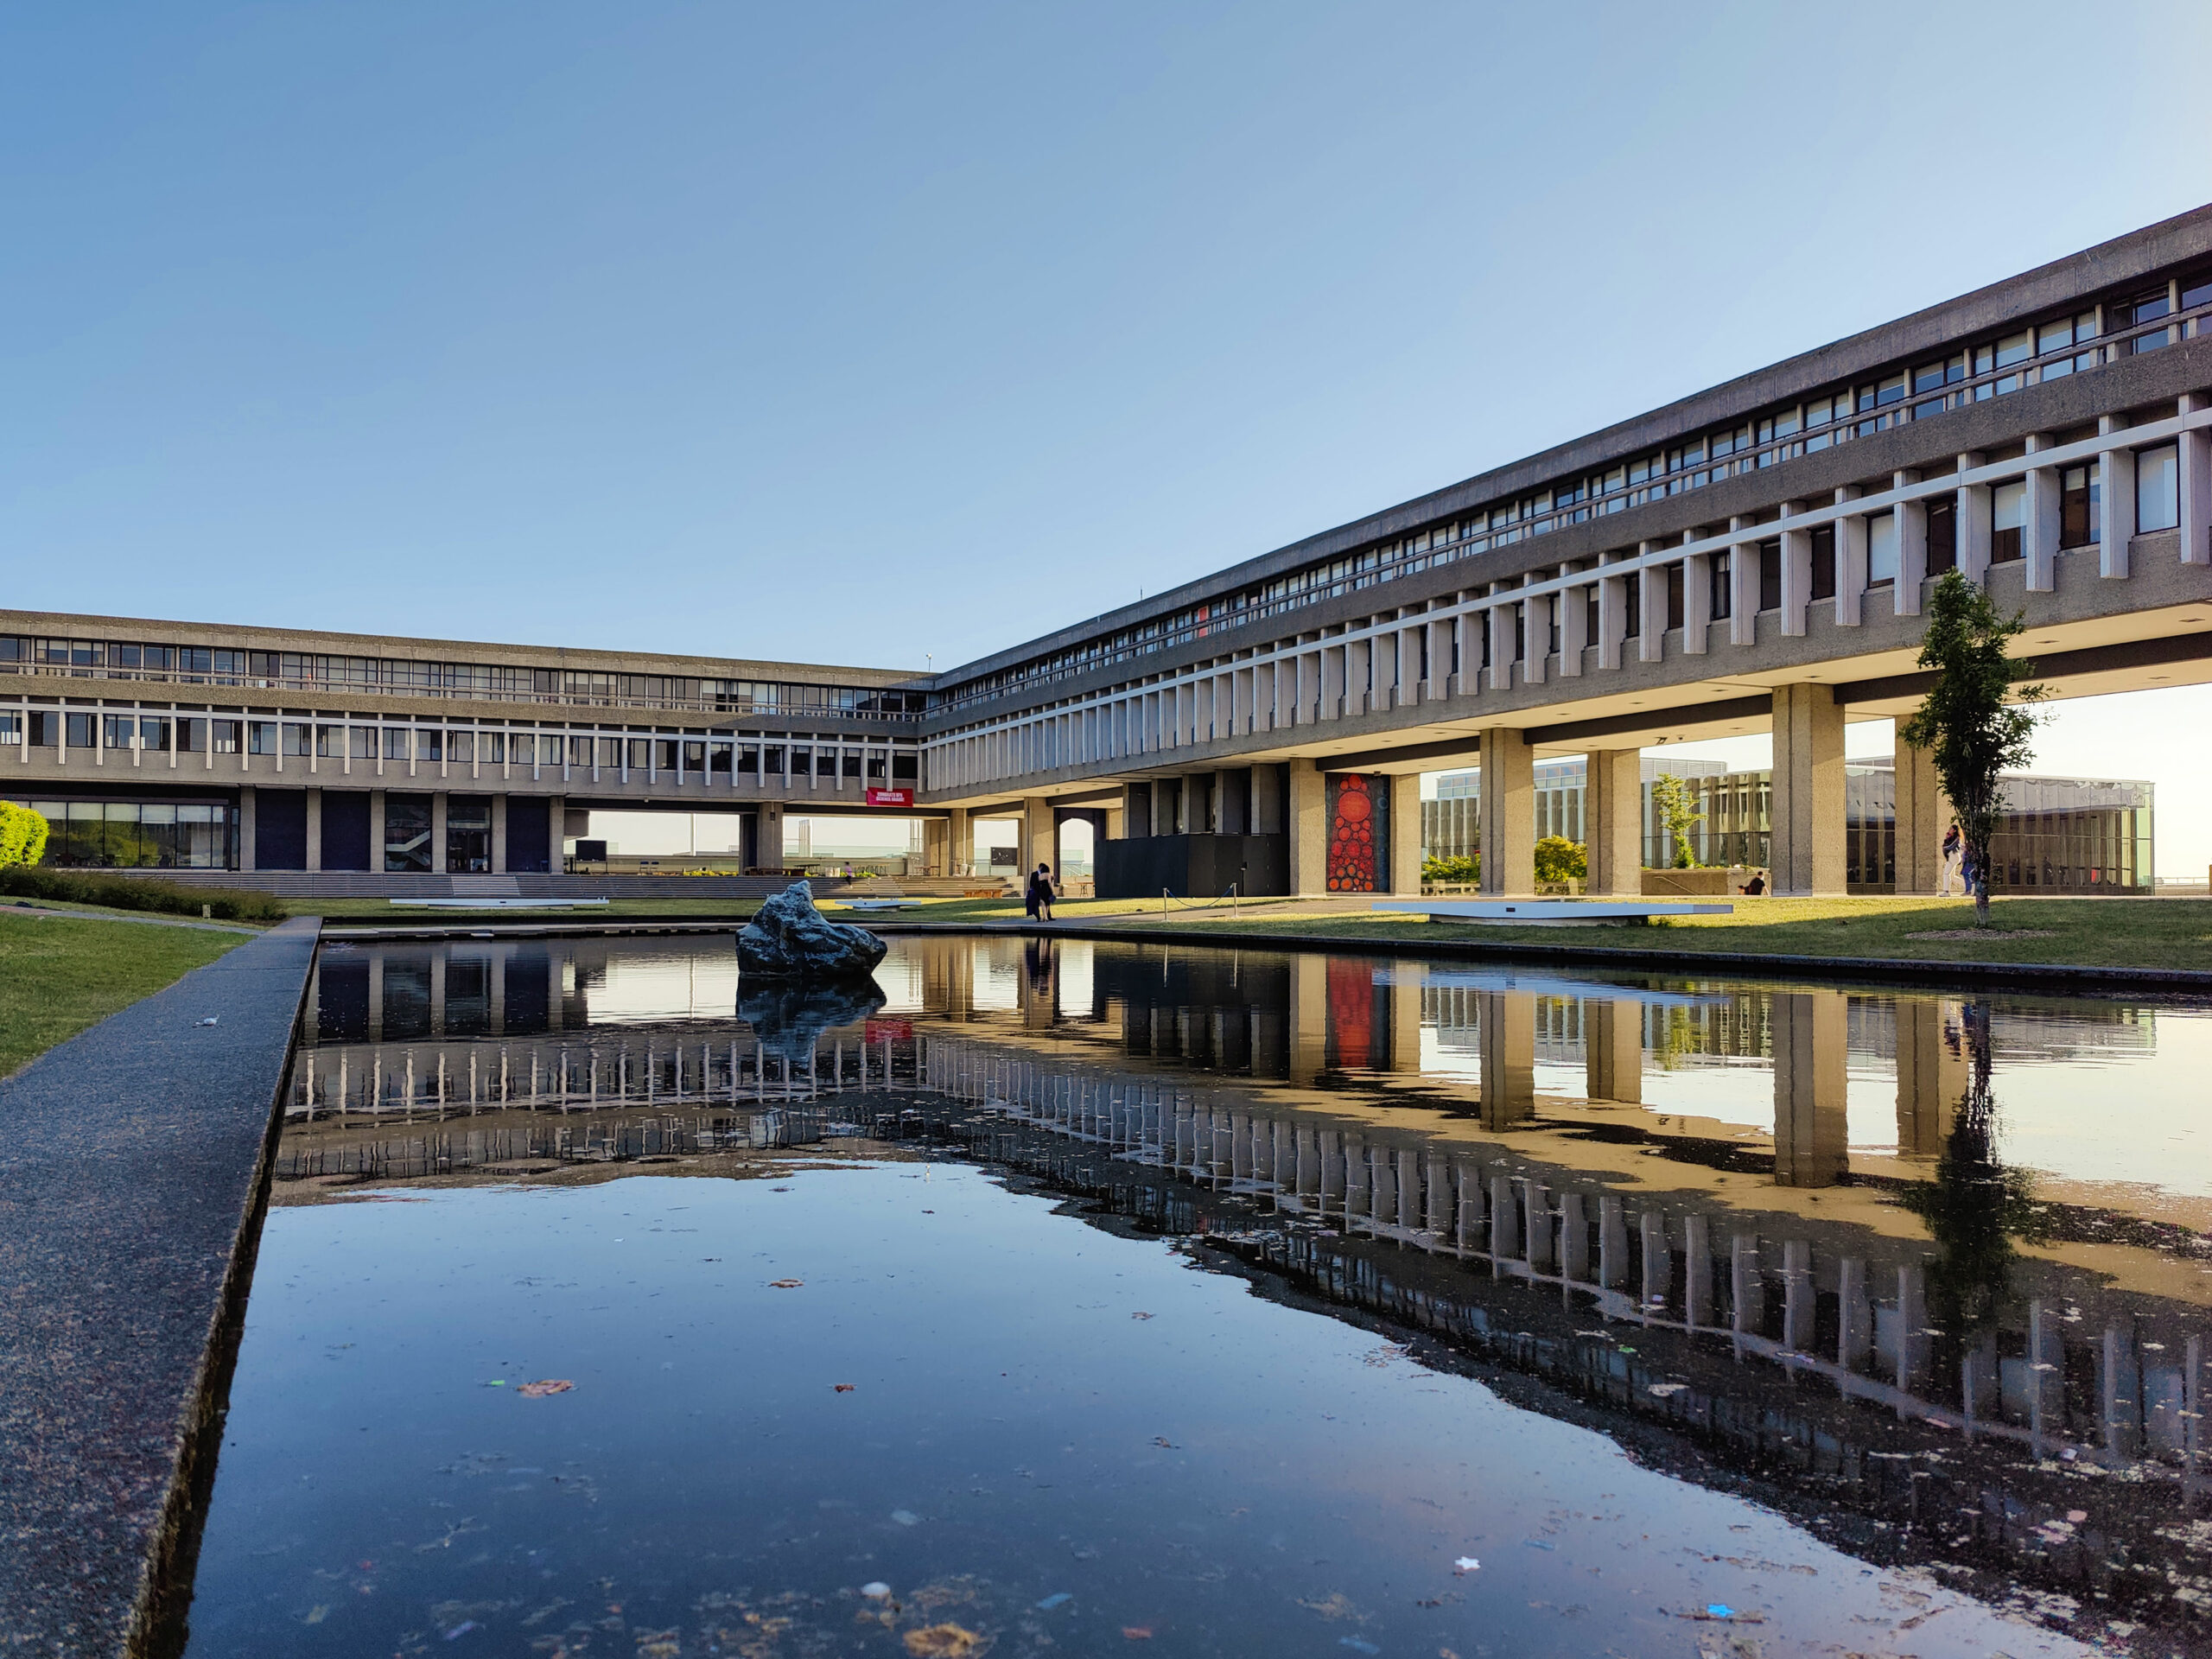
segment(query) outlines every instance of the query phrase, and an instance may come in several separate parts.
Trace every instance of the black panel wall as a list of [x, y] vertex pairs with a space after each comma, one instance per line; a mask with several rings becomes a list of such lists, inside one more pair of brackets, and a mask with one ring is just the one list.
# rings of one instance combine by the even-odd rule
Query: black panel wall
[[1179, 897], [1214, 898], [1235, 885], [1241, 895], [1279, 895], [1289, 893], [1287, 835], [1249, 836], [1182, 835], [1098, 841], [1095, 847], [1096, 894], [1102, 898], [1157, 897], [1164, 889]]
[[513, 796], [508, 797], [506, 823], [506, 869], [511, 873], [545, 873], [550, 871], [550, 802], [543, 798]]
[[307, 795], [305, 790], [261, 789], [256, 792], [255, 862], [258, 870], [302, 871], [307, 868]]
[[366, 791], [325, 791], [322, 802], [321, 866], [323, 870], [365, 872], [371, 870], [370, 799]]

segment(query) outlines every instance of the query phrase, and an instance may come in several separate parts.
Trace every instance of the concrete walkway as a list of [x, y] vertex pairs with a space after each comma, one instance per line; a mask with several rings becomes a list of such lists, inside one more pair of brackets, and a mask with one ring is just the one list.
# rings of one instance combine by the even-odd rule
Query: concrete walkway
[[174, 1567], [190, 1564], [198, 1502], [212, 1478], [232, 1357], [265, 1194], [265, 1161], [318, 937], [316, 918], [287, 921], [41, 1056], [0, 1087], [0, 1650], [19, 1655], [118, 1655], [143, 1651], [179, 1612], [159, 1595]]

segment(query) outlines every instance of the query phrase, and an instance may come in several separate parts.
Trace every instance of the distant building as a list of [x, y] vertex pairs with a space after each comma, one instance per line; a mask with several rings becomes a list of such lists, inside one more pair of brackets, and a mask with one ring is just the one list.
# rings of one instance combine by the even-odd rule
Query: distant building
[[[1991, 888], [2032, 892], [2145, 893], [2153, 891], [2153, 785], [2148, 781], [2057, 778], [2017, 774], [2005, 778], [2008, 812], [1992, 847]], [[1672, 849], [1651, 812], [1651, 785], [1663, 772], [1688, 779], [1703, 817], [1689, 836], [1700, 865], [1763, 868], [1771, 863], [1771, 770], [1729, 771], [1722, 762], [1647, 755], [1643, 758], [1644, 862], [1650, 868], [1671, 864]], [[1891, 892], [1895, 887], [1895, 792], [1893, 760], [1882, 757], [1850, 761], [1846, 774], [1847, 885], [1853, 893]], [[1422, 803], [1423, 857], [1471, 855], [1479, 845], [1478, 768], [1440, 777], [1435, 800]], [[1572, 759], [1540, 762], [1535, 768], [1537, 834], [1584, 842], [1585, 762]]]

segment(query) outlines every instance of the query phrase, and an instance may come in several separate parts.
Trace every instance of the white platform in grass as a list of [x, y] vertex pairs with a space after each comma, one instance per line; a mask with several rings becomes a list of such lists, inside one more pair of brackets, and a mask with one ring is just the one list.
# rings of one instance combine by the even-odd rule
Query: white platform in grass
[[1732, 913], [1733, 905], [1682, 902], [1612, 901], [1601, 899], [1427, 899], [1376, 902], [1372, 909], [1426, 915], [1431, 918], [1495, 924], [1560, 925], [1609, 923], [1645, 924], [1653, 917]]

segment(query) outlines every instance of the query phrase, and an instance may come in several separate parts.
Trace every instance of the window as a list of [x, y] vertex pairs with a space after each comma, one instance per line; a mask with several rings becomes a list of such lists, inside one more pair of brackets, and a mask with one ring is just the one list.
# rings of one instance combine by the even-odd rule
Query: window
[[141, 749], [147, 752], [162, 753], [169, 750], [172, 721], [165, 718], [142, 718], [139, 723], [139, 741]]
[[1666, 626], [1672, 630], [1684, 626], [1685, 585], [1686, 570], [1682, 564], [1677, 563], [1668, 567], [1665, 572], [1667, 617]]
[[390, 760], [404, 761], [409, 756], [410, 731], [403, 728], [383, 728], [383, 749], [384, 758]]
[[572, 735], [568, 740], [568, 763], [572, 768], [588, 770], [592, 765], [592, 740], [589, 736]]
[[321, 725], [315, 729], [315, 753], [319, 759], [341, 759], [345, 752], [345, 728], [338, 726]]
[[2064, 469], [2061, 478], [2061, 549], [2073, 549], [2094, 545], [2101, 539], [2101, 464], [2094, 463]]
[[351, 759], [365, 760], [374, 759], [376, 741], [376, 728], [369, 727], [353, 727], [348, 728], [347, 753]]
[[651, 740], [641, 738], [626, 739], [627, 766], [633, 771], [642, 772], [648, 769], [650, 764], [649, 747]]
[[[2131, 325], [2146, 325], [2169, 315], [2171, 308], [2167, 294], [2162, 292], [2142, 297], [2125, 308], [2122, 313]], [[2129, 344], [2130, 353], [2139, 354], [2161, 348], [2168, 343], [2168, 330], [2153, 329], [2134, 338]]]
[[133, 747], [136, 722], [135, 716], [107, 715], [102, 721], [104, 747], [110, 749], [127, 750]]
[[1762, 542], [1758, 547], [1759, 569], [1759, 607], [1761, 611], [1778, 610], [1782, 602], [1782, 554], [1780, 539]]
[[2048, 381], [2095, 366], [2098, 354], [2094, 348], [2069, 356], [2052, 358], [2051, 354], [2094, 341], [2097, 334], [2095, 312], [2090, 311], [2041, 326], [2037, 332], [2037, 352], [2044, 359], [2039, 378]]
[[241, 741], [241, 721], [219, 719], [211, 722], [213, 753], [219, 754], [234, 754], [238, 753]]
[[247, 721], [248, 753], [254, 755], [274, 755], [277, 753], [278, 728], [276, 721]]
[[601, 736], [596, 740], [597, 763], [600, 767], [610, 771], [620, 769], [622, 761], [624, 739]]
[[733, 750], [729, 743], [717, 741], [711, 746], [709, 768], [712, 774], [725, 777], [731, 773]]
[[765, 774], [769, 778], [779, 779], [785, 777], [787, 771], [787, 752], [784, 745], [771, 744], [765, 747], [762, 752]]
[[2178, 525], [2178, 470], [2177, 445], [2170, 444], [2136, 452], [2137, 505], [2136, 530], [2139, 534], [2173, 529]]
[[1868, 581], [1871, 587], [1894, 583], [1899, 573], [1899, 509], [1870, 518], [1867, 522], [1868, 548]]
[[448, 753], [449, 761], [461, 765], [473, 765], [475, 756], [475, 740], [474, 732], [456, 730], [448, 734]]
[[2183, 279], [2181, 306], [2185, 310], [2212, 303], [2212, 272], [2203, 272]]
[[2024, 537], [2026, 511], [2026, 486], [2023, 480], [1997, 485], [1992, 491], [1992, 531], [1991, 563], [1999, 563], [2019, 560], [2024, 556]]
[[289, 758], [307, 758], [311, 751], [310, 741], [311, 728], [304, 724], [287, 723], [283, 727], [283, 753]]
[[176, 721], [178, 751], [181, 753], [202, 753], [207, 751], [209, 721], [203, 718], [186, 718]]
[[1732, 552], [1725, 551], [1713, 556], [1712, 562], [1710, 615], [1714, 620], [1726, 619], [1731, 615], [1732, 605]]
[[485, 764], [505, 765], [506, 741], [504, 732], [487, 732], [479, 735], [480, 758]]
[[1624, 634], [1627, 639], [1640, 638], [1642, 604], [1642, 572], [1626, 575], [1624, 584]]
[[1837, 589], [1835, 531], [1833, 525], [1824, 525], [1810, 531], [1811, 558], [1810, 597], [1815, 601], [1834, 599]]
[[[2024, 329], [1976, 349], [1974, 367], [1977, 375], [1986, 374], [2024, 362], [2034, 353], [2031, 332]], [[2018, 390], [2023, 383], [2022, 376], [2015, 372], [1976, 388], [1976, 398], [1982, 399]]]
[[664, 739], [653, 740], [655, 764], [658, 770], [673, 774], [677, 768], [677, 745], [673, 741]]

